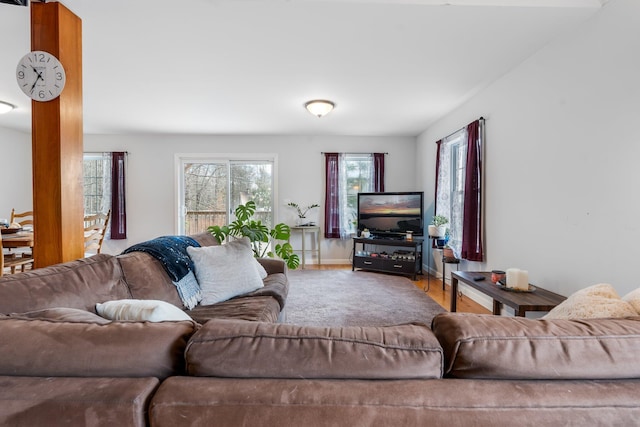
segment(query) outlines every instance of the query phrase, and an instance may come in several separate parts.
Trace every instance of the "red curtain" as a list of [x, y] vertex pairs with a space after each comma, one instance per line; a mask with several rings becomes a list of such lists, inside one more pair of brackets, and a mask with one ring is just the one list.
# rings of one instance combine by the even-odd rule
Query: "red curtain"
[[385, 190], [384, 180], [385, 164], [385, 153], [373, 153], [374, 167], [374, 173], [373, 192], [384, 192]]
[[340, 238], [339, 191], [339, 153], [325, 153], [325, 170], [326, 178], [325, 201], [325, 221], [324, 234], [325, 238]]
[[[436, 155], [435, 178], [435, 183], [434, 206], [434, 217], [438, 209], [437, 208], [438, 186], [438, 180], [440, 168], [440, 150], [442, 142], [442, 139], [436, 142], [436, 148], [437, 150]], [[437, 248], [436, 239], [432, 239], [432, 248]]]
[[127, 239], [126, 214], [125, 181], [125, 164], [126, 152], [112, 152], [112, 165], [111, 176], [112, 182], [111, 205], [111, 232], [110, 239]]
[[481, 126], [480, 119], [472, 123], [467, 126], [468, 139], [467, 148], [467, 156], [465, 170], [465, 184], [464, 197], [462, 241], [461, 258], [473, 261], [483, 261], [482, 226], [482, 196], [481, 191], [482, 151]]

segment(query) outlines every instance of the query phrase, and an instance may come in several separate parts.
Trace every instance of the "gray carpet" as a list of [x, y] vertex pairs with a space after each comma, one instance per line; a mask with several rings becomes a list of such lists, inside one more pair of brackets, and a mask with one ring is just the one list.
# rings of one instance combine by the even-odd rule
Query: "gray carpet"
[[361, 271], [339, 270], [290, 270], [288, 274], [290, 286], [285, 309], [286, 313], [286, 323], [316, 326], [381, 326], [417, 322], [421, 322], [430, 325], [433, 317], [437, 314], [446, 311], [423, 292], [409, 278], [394, 275]]

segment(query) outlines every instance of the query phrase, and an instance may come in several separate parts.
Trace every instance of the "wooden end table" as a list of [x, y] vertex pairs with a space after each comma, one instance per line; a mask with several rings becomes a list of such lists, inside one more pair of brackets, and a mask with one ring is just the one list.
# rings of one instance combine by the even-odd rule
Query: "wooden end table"
[[[555, 293], [536, 286], [535, 292], [518, 292], [506, 291], [490, 281], [491, 276], [491, 272], [471, 272], [457, 271], [451, 273], [451, 297], [450, 312], [456, 312], [458, 285], [459, 281], [489, 296], [493, 299], [493, 315], [500, 315], [503, 304], [513, 308], [516, 316], [524, 317], [526, 312], [531, 311], [549, 311], [567, 298]], [[485, 277], [482, 281], [473, 279], [480, 276]]]

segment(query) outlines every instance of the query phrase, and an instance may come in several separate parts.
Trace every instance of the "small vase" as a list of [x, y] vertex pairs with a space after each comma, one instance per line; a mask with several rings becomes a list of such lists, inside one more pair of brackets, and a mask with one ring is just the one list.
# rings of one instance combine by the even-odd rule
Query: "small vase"
[[306, 221], [306, 217], [298, 217], [298, 219], [296, 221], [296, 226], [302, 226]]

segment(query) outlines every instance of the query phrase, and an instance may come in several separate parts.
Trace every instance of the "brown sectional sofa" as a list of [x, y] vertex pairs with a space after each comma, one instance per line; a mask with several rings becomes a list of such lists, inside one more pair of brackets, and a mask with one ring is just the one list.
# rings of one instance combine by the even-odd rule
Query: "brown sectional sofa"
[[[211, 426], [440, 425], [444, 426], [549, 425], [637, 425], [640, 415], [640, 318], [600, 319], [585, 321], [521, 319], [449, 313], [437, 315], [431, 326], [414, 324], [379, 327], [312, 327], [277, 323], [284, 310], [288, 286], [284, 264], [275, 260], [260, 260], [269, 274], [261, 290], [210, 307], [198, 307], [188, 312], [195, 321], [163, 322], [110, 322], [95, 315], [95, 304], [116, 298], [160, 299], [181, 307], [177, 292], [159, 262], [143, 252], [117, 256], [103, 255], [0, 278], [0, 426]], [[207, 235], [197, 237], [201, 244], [214, 244]]]

